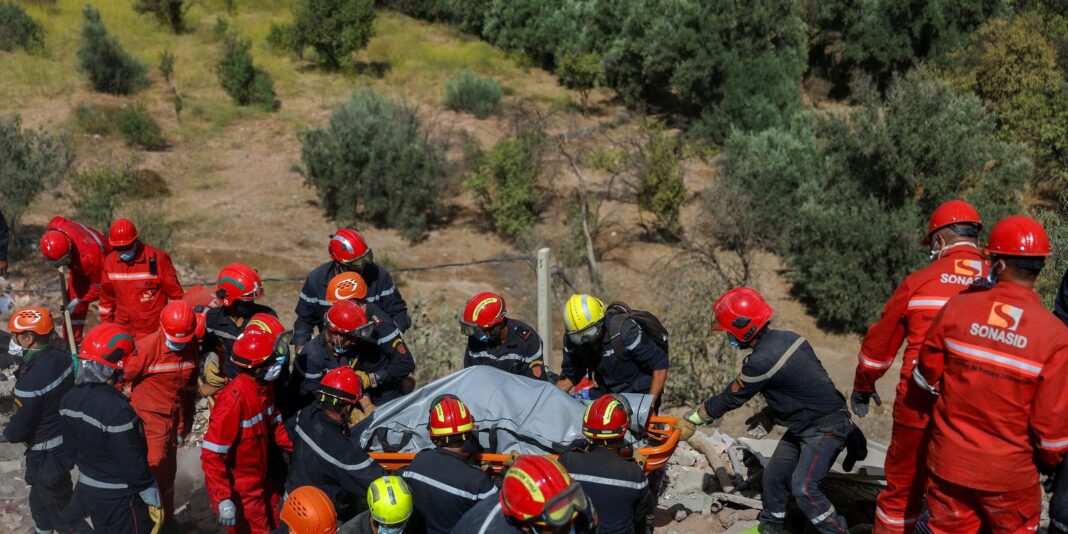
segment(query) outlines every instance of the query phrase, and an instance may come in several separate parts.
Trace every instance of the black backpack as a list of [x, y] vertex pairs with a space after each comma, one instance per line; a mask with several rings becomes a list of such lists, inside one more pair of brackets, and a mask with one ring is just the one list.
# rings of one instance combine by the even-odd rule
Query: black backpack
[[626, 358], [627, 352], [620, 335], [624, 322], [628, 319], [634, 320], [642, 331], [647, 335], [667, 354], [669, 346], [669, 336], [668, 332], [660, 320], [654, 315], [647, 311], [635, 309], [622, 302], [611, 302], [606, 310], [606, 315], [612, 314], [607, 323], [606, 332], [609, 337], [610, 343], [617, 357]]

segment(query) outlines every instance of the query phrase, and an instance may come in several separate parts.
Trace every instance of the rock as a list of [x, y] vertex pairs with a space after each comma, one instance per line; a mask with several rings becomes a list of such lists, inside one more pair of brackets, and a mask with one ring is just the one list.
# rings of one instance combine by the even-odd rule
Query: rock
[[702, 459], [701, 455], [690, 447], [685, 443], [681, 443], [676, 449], [671, 459], [671, 462], [681, 466], [695, 466]]
[[689, 514], [685, 509], [681, 508], [676, 511], [674, 517], [674, 521], [679, 522], [683, 521]]
[[8, 484], [2, 484], [0, 487], [0, 496], [5, 497], [12, 497], [15, 493], [15, 489], [12, 485]]
[[0, 474], [9, 474], [21, 472], [22, 468], [22, 460], [8, 460], [6, 461], [0, 461]]

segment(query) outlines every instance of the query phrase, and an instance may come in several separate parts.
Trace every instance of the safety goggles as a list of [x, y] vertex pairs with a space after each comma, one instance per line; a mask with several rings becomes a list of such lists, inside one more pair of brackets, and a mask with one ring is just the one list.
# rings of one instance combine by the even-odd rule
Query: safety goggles
[[369, 323], [350, 331], [342, 331], [331, 328], [328, 327], [328, 331], [334, 336], [336, 341], [348, 342], [348, 344], [354, 343], [359, 340], [371, 340], [374, 325]]
[[460, 320], [460, 328], [463, 335], [470, 337], [481, 338], [485, 337], [486, 338], [490, 337], [490, 328], [485, 328], [475, 324]]
[[587, 499], [580, 485], [573, 482], [567, 489], [549, 500], [546, 504], [541, 514], [530, 518], [522, 523], [548, 527], [555, 529], [569, 525], [579, 513], [586, 510]]
[[347, 267], [355, 271], [362, 271], [364, 265], [373, 261], [373, 255], [371, 250], [367, 250], [364, 254], [358, 257], [342, 262]]
[[568, 333], [567, 336], [570, 341], [575, 344], [585, 344], [597, 338], [600, 333], [600, 324], [595, 324], [586, 328], [586, 329], [575, 332]]

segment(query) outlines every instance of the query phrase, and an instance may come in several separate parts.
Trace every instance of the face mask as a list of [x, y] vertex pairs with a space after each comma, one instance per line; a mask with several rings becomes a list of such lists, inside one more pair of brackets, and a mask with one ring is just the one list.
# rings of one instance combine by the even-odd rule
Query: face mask
[[127, 251], [119, 252], [119, 256], [121, 261], [128, 262], [133, 260], [136, 255], [136, 248]]
[[283, 367], [282, 362], [277, 362], [270, 367], [265, 375], [264, 374], [263, 380], [267, 382], [271, 382], [277, 379], [280, 375]]
[[347, 349], [341, 346], [339, 343], [336, 342], [332, 344], [332, 349], [335, 354], [340, 355], [347, 353]]
[[16, 342], [14, 336], [12, 336], [9, 341], [9, 346], [8, 351], [12, 356], [17, 357], [21, 357], [26, 349]]
[[731, 346], [736, 349], [742, 349], [743, 347], [741, 342], [732, 334], [728, 333], [727, 335], [728, 341]]
[[165, 344], [168, 349], [174, 352], [178, 352], [182, 351], [187, 344], [187, 342], [180, 343], [169, 341], [171, 340], [165, 340]]
[[402, 534], [404, 530], [405, 526], [404, 524], [398, 525], [384, 525], [378, 524], [378, 534]]
[[481, 329], [471, 336], [474, 340], [480, 343], [488, 343], [491, 338], [490, 334], [486, 331]]

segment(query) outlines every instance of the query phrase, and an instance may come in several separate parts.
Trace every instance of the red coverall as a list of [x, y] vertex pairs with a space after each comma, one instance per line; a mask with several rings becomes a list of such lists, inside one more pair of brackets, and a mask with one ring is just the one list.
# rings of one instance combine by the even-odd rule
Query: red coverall
[[116, 323], [123, 326], [136, 338], [150, 334], [158, 330], [160, 313], [169, 300], [183, 298], [183, 290], [168, 254], [150, 245], [142, 243], [134, 259], [128, 263], [121, 260], [117, 252], [112, 252], [105, 258], [99, 309], [101, 321]]
[[292, 451], [293, 446], [282, 422], [282, 415], [274, 407], [274, 384], [262, 385], [246, 373], [240, 373], [216, 394], [216, 401], [210, 416], [209, 426], [202, 445], [201, 461], [211, 504], [217, 513], [219, 502], [230, 498], [237, 508], [237, 526], [226, 528], [229, 533], [250, 534], [268, 533], [279, 527], [278, 508], [280, 493], [278, 484], [270, 478], [268, 470], [268, 447], [276, 445], [287, 451]]
[[907, 341], [893, 411], [892, 437], [885, 464], [887, 487], [877, 497], [875, 534], [912, 533], [921, 510], [927, 478], [926, 459], [926, 434], [931, 398], [930, 394], [918, 388], [912, 379], [913, 367], [930, 325], [944, 304], [989, 271], [986, 262], [975, 246], [959, 245], [945, 251], [940, 258], [908, 276], [895, 291], [884, 307], [881, 318], [869, 328], [860, 349], [854, 383], [854, 391], [869, 393], [875, 391], [875, 383], [892, 365], [902, 342]]
[[166, 337], [159, 331], [138, 339], [136, 343], [137, 352], [125, 360], [123, 370], [123, 382], [131, 387], [130, 403], [144, 424], [144, 429], [147, 446], [147, 459], [151, 470], [158, 483], [166, 516], [171, 517], [174, 509], [174, 484], [176, 472], [177, 437], [184, 431], [182, 422], [194, 411], [196, 380], [198, 368], [198, 345], [195, 341], [189, 342], [181, 352], [172, 352], [165, 344]]
[[76, 342], [80, 343], [89, 305], [100, 298], [102, 276], [105, 256], [112, 251], [103, 235], [95, 229], [61, 216], [56, 216], [49, 223], [47, 229], [60, 231], [72, 242], [72, 249], [67, 286], [67, 292], [70, 299], [78, 299], [78, 303], [71, 314], [72, 325]]
[[966, 292], [950, 300], [934, 322], [919, 356], [917, 382], [924, 381], [939, 392], [932, 414], [928, 464], [931, 474], [927, 492], [933, 533], [975, 533], [985, 526], [992, 533], [1035, 532], [1042, 509], [1035, 458], [1050, 466], [1059, 464], [1068, 446], [1068, 333], [1065, 325], [1041, 305], [1038, 295], [1032, 290], [1008, 281], [1000, 281], [992, 289]]

